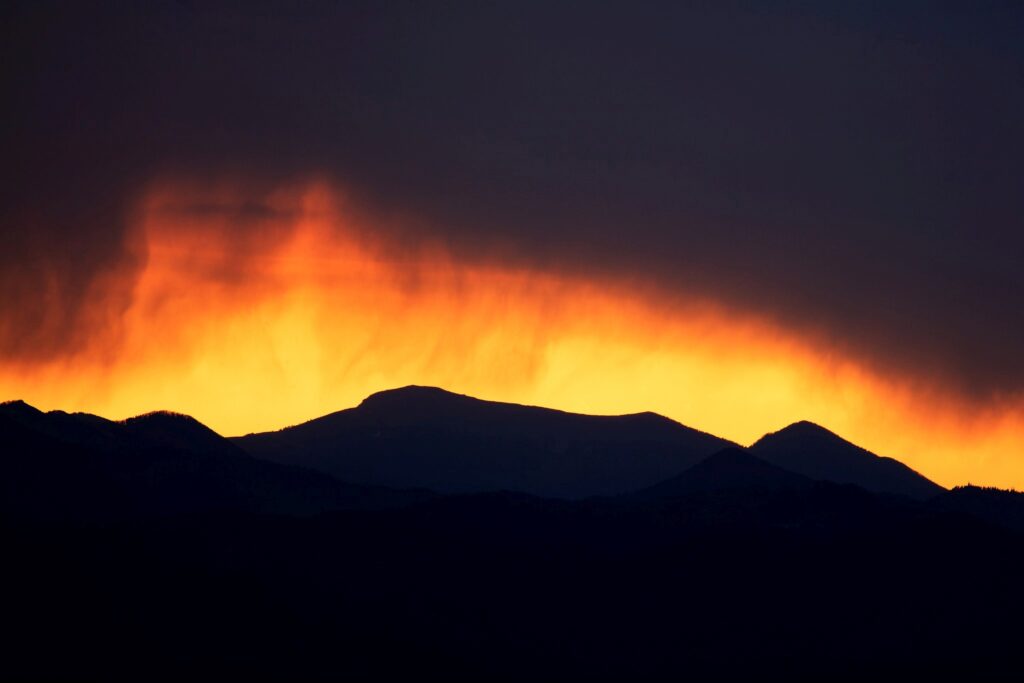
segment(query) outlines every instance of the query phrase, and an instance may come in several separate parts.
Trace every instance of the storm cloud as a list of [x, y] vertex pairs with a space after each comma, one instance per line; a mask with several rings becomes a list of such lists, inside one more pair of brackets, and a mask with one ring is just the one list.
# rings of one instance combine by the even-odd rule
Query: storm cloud
[[15, 3], [4, 9], [3, 201], [0, 210], [0, 354], [28, 358], [59, 354], [86, 330], [81, 310], [98, 275], [135, 266], [125, 240], [132, 204], [150, 181], [163, 177], [242, 178], [269, 186], [311, 176], [332, 178], [369, 211], [411, 216], [402, 239], [435, 238], [467, 258], [496, 258], [555, 271], [627, 279], [666, 291], [705, 296], [767, 317], [884, 369], [935, 379], [976, 396], [1024, 393], [1024, 174], [1024, 11], [1015, 3], [673, 3], [149, 3], [145, 5]]

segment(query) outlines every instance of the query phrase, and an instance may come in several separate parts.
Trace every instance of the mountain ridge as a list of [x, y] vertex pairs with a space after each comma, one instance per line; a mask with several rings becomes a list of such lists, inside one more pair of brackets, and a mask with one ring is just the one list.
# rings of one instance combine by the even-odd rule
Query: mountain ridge
[[434, 494], [353, 485], [321, 472], [259, 460], [190, 416], [159, 411], [116, 422], [87, 413], [43, 412], [22, 401], [0, 404], [0, 442], [6, 445], [1, 502], [9, 513], [44, 519], [90, 523], [129, 515], [144, 516], [231, 509], [254, 513], [308, 515], [337, 509], [386, 507], [424, 499]]
[[615, 495], [646, 486], [679, 473], [708, 455], [734, 443], [649, 412], [615, 416], [595, 416], [519, 404], [482, 400], [432, 387], [412, 386], [372, 394], [358, 406], [277, 431], [238, 437], [231, 440], [256, 457], [322, 470], [346, 481], [403, 488], [425, 488], [445, 493], [468, 493], [507, 489], [547, 497], [572, 499], [598, 495]]
[[[59, 437], [72, 433], [101, 448], [118, 447], [118, 426], [144, 439], [155, 440], [164, 446], [250, 456], [325, 473], [344, 481], [362, 485], [435, 490], [441, 493], [465, 493], [507, 490], [548, 497], [573, 499], [596, 495], [620, 495], [652, 486], [681, 474], [715, 452], [739, 445], [650, 411], [613, 415], [590, 415], [543, 407], [481, 399], [436, 387], [412, 385], [372, 393], [356, 405], [277, 430], [224, 438], [192, 417], [169, 411], [154, 411], [116, 422], [84, 413], [42, 412], [23, 401], [0, 403], [0, 409]], [[747, 449], [750, 454], [790, 472], [818, 480], [856, 484], [874, 492], [904, 495], [923, 501], [947, 490], [895, 459], [877, 455], [812, 422], [801, 420], [763, 436]]]
[[[531, 680], [542, 670], [562, 680], [821, 679], [822, 672], [851, 681], [886, 672], [952, 671], [972, 680], [1013, 680], [1024, 594], [1018, 580], [1024, 564], [1024, 494], [976, 489], [955, 490], [924, 502], [793, 474], [737, 446], [717, 450], [637, 495], [556, 499], [505, 491], [443, 495], [373, 489], [347, 484], [325, 474], [256, 459], [189, 417], [160, 412], [117, 423], [87, 414], [41, 413], [24, 404], [0, 409], [0, 521], [14, 593], [4, 606], [14, 643], [0, 665], [0, 678], [137, 680], [140, 671], [174, 680], [214, 672], [222, 679], [300, 680], [443, 678], [447, 680]], [[398, 393], [368, 412], [344, 412], [343, 422], [398, 446], [418, 445], [426, 438], [471, 435], [470, 445], [493, 443], [458, 420], [431, 431], [432, 411], [395, 421], [388, 401], [409, 399]], [[666, 428], [652, 416], [622, 420], [526, 411], [534, 436], [576, 429], [604, 433], [614, 458], [631, 462], [636, 426]], [[527, 446], [499, 435], [517, 432], [521, 409], [498, 406], [499, 444]], [[569, 439], [534, 454], [572, 460], [588, 453]], [[467, 404], [491, 416], [493, 406], [460, 399], [440, 410]], [[31, 421], [65, 437], [63, 443], [22, 423]], [[126, 438], [117, 449], [101, 447], [107, 438]], [[992, 643], [1007, 656], [992, 660]]]
[[[578, 498], [594, 495], [619, 495], [639, 490], [680, 474], [714, 452], [739, 445], [650, 411], [612, 416], [588, 415], [547, 408], [484, 400], [434, 387], [412, 385], [373, 393], [356, 406], [278, 430], [232, 438], [233, 442], [256, 456], [328, 472], [344, 480], [388, 486], [421, 487], [445, 493], [466, 493], [508, 489], [547, 497]], [[926, 499], [946, 490], [895, 459], [882, 458], [809, 421], [798, 421], [760, 439], [747, 449], [751, 454], [793, 473], [820, 480], [855, 484], [872, 491]], [[559, 459], [571, 461], [558, 472], [541, 472], [559, 468]]]
[[749, 447], [751, 453], [782, 468], [819, 480], [855, 484], [873, 492], [903, 495], [920, 500], [926, 500], [942, 493], [945, 489], [896, 459], [878, 455], [841, 437], [824, 427], [805, 420], [793, 423], [777, 431], [768, 433]]

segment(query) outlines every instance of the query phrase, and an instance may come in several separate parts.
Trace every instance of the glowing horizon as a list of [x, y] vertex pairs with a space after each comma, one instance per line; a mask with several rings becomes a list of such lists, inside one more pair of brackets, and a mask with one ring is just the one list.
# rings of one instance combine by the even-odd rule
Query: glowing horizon
[[[485, 399], [542, 406], [589, 414], [619, 414], [650, 411], [745, 445], [794, 422], [809, 419], [878, 454], [894, 457], [944, 486], [971, 483], [1024, 488], [1024, 421], [1022, 401], [976, 404], [919, 378], [882, 376], [859, 359], [847, 357], [761, 317], [703, 298], [670, 296], [607, 278], [585, 278], [536, 269], [456, 259], [442, 244], [404, 243], [347, 206], [342, 195], [323, 183], [251, 195], [236, 188], [166, 184], [143, 196], [133, 221], [133, 261], [113, 270], [90, 291], [89, 333], [80, 347], [58, 358], [0, 362], [0, 397], [24, 400], [43, 409], [80, 410], [119, 419], [159, 408], [189, 414], [226, 436], [276, 429], [355, 405], [373, 392], [413, 384], [428, 385]], [[266, 209], [254, 223], [238, 226], [238, 209], [253, 203]]]

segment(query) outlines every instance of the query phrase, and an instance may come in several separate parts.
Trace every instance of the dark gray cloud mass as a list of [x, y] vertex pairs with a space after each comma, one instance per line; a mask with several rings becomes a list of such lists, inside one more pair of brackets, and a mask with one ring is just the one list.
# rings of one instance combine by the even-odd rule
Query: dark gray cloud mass
[[334, 176], [366, 204], [419, 217], [418, 224], [462, 253], [478, 253], [503, 244], [503, 256], [557, 269], [641, 278], [666, 289], [701, 293], [814, 333], [841, 349], [980, 394], [1024, 392], [1024, 172], [1024, 9], [1012, 2], [405, 3], [12, 3], [3, 12], [2, 203], [0, 207], [0, 354], [54, 354], [73, 339], [83, 288], [96, 274], [122, 260], [126, 207], [147, 181], [162, 174], [242, 174], [270, 183], [312, 173]]

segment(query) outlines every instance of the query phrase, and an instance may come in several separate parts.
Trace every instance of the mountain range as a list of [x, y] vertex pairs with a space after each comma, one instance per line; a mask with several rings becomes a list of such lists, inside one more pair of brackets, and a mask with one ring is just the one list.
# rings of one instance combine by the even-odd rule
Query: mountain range
[[0, 435], [5, 451], [1, 507], [7, 514], [65, 521], [88, 522], [129, 516], [205, 512], [219, 510], [289, 514], [305, 514], [356, 507], [374, 508], [399, 502], [418, 500], [431, 494], [421, 491], [404, 491], [349, 484], [315, 471], [259, 460], [189, 416], [159, 411], [117, 422], [84, 413], [42, 412], [20, 401], [0, 404]]
[[[708, 456], [736, 444], [652, 413], [608, 417], [574, 414], [550, 409], [481, 400], [433, 388], [412, 386], [371, 395], [358, 406], [275, 432], [249, 435], [231, 440], [247, 452], [262, 459], [324, 471], [351, 483], [397, 487], [421, 487], [444, 493], [460, 493], [507, 490], [567, 499], [626, 493], [653, 485], [699, 463]], [[900, 494], [923, 500], [942, 492], [942, 488], [895, 460], [874, 455], [809, 422], [799, 422], [760, 440], [748, 450], [769, 463], [814, 479], [856, 484], [872, 491]]]
[[0, 679], [37, 680], [235, 678], [270, 680], [391, 680], [399, 678], [478, 680], [858, 679], [940, 674], [995, 679], [1015, 677], [1024, 603], [1024, 494], [973, 487], [943, 488], [895, 460], [877, 456], [812, 423], [798, 422], [744, 447], [651, 413], [603, 417], [485, 401], [425, 386], [376, 393], [355, 407], [275, 432], [225, 439], [189, 416], [160, 411], [118, 422], [83, 413], [43, 412], [19, 401], [0, 404], [0, 529], [3, 533], [8, 594], [0, 621], [9, 636]]

